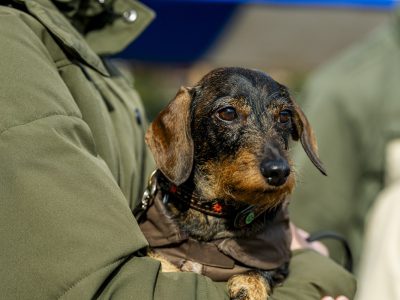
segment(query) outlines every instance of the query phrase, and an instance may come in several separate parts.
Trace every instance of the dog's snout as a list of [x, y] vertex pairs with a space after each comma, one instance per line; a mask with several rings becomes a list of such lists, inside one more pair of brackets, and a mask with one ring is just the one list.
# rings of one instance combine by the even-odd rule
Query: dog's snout
[[277, 159], [275, 160], [267, 160], [262, 162], [260, 168], [260, 170], [262, 174], [266, 179], [267, 183], [274, 186], [279, 186], [283, 185], [286, 181], [290, 173], [290, 168], [288, 164], [285, 160], [281, 159]]

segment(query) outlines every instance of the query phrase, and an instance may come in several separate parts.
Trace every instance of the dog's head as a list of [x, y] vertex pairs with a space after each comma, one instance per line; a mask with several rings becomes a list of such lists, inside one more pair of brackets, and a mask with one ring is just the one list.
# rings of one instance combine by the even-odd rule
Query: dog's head
[[316, 167], [325, 175], [325, 170], [317, 154], [317, 144], [311, 127], [304, 114], [289, 94], [286, 88], [263, 72], [239, 68], [220, 68], [210, 72], [193, 88], [181, 88], [176, 96], [152, 123], [146, 135], [146, 140], [153, 154], [158, 167], [169, 180], [178, 186], [192, 177], [200, 195], [206, 199], [228, 199], [262, 206], [271, 207], [280, 203], [293, 189], [295, 180], [291, 162], [288, 156], [288, 144], [290, 137], [294, 140], [300, 140], [305, 152]]

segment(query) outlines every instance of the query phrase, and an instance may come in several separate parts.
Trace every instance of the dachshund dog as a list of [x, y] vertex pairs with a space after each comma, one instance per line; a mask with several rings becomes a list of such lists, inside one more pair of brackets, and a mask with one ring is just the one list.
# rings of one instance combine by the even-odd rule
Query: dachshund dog
[[293, 191], [295, 180], [292, 163], [288, 155], [289, 139], [300, 140], [307, 155], [315, 166], [326, 175], [323, 165], [318, 157], [316, 141], [312, 130], [303, 112], [289, 94], [287, 88], [260, 71], [234, 67], [216, 69], [207, 74], [198, 84], [191, 88], [181, 87], [176, 96], [151, 124], [146, 134], [146, 141], [153, 154], [158, 168], [152, 177], [141, 204], [139, 223], [150, 244], [152, 256], [163, 262], [163, 268], [170, 262], [175, 266], [171, 270], [190, 271], [206, 275], [217, 281], [227, 281], [230, 299], [267, 299], [274, 286], [287, 276], [290, 257], [290, 235], [287, 211], [287, 196]]

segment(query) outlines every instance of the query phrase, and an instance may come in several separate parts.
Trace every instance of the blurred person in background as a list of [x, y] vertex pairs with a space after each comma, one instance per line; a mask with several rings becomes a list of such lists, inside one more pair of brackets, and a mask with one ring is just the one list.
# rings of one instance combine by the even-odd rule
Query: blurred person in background
[[[227, 299], [225, 283], [218, 283], [194, 273], [162, 273], [159, 262], [143, 255], [147, 242], [140, 231], [131, 211], [139, 203], [148, 174], [155, 168], [143, 139], [147, 124], [141, 101], [131, 83], [103, 56], [118, 53], [141, 33], [153, 17], [153, 12], [135, 0], [91, 0], [87, 1], [73, 0], [10, 0], [1, 2], [0, 11], [0, 200], [1, 277], [0, 296], [5, 299], [206, 299]], [[336, 296], [342, 294], [351, 298], [355, 291], [355, 281], [351, 275], [329, 259], [311, 250], [312, 246], [293, 228], [293, 256], [290, 269], [291, 274], [284, 284], [276, 289], [272, 299], [319, 299], [326, 295]]]
[[400, 299], [400, 217], [400, 139], [396, 139], [388, 143], [386, 149], [385, 158], [386, 162], [385, 169], [385, 187], [379, 194], [371, 208], [366, 226], [365, 240], [360, 268], [360, 288], [357, 294], [357, 299], [361, 300], [384, 299]]
[[[316, 133], [320, 156], [328, 171], [328, 177], [320, 177], [306, 161], [302, 154], [298, 153], [298, 173], [301, 180], [293, 196], [290, 209], [292, 218], [297, 225], [311, 232], [327, 229], [342, 233], [348, 240], [353, 251], [357, 271], [363, 251], [365, 255], [362, 261], [360, 281], [361, 299], [399, 299], [400, 266], [399, 235], [400, 225], [398, 221], [399, 203], [399, 183], [398, 176], [387, 176], [391, 168], [399, 169], [400, 161], [387, 153], [399, 152], [400, 124], [400, 16], [398, 11], [390, 21], [313, 74], [303, 90], [300, 101]], [[331, 244], [330, 253], [339, 260], [342, 255], [339, 244]], [[363, 244], [365, 222], [369, 227], [368, 242]], [[367, 218], [371, 206], [375, 206], [371, 221]]]

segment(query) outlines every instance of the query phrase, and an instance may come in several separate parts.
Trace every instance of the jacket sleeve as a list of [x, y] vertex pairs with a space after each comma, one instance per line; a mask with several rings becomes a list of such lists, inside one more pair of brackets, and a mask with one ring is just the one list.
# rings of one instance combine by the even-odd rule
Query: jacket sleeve
[[353, 275], [348, 272], [332, 260], [312, 250], [295, 250], [289, 268], [289, 275], [282, 285], [277, 287], [272, 294], [271, 300], [291, 299], [302, 300], [318, 300], [325, 296], [336, 297], [342, 295], [346, 296], [350, 299], [353, 299], [356, 291], [356, 281]]

